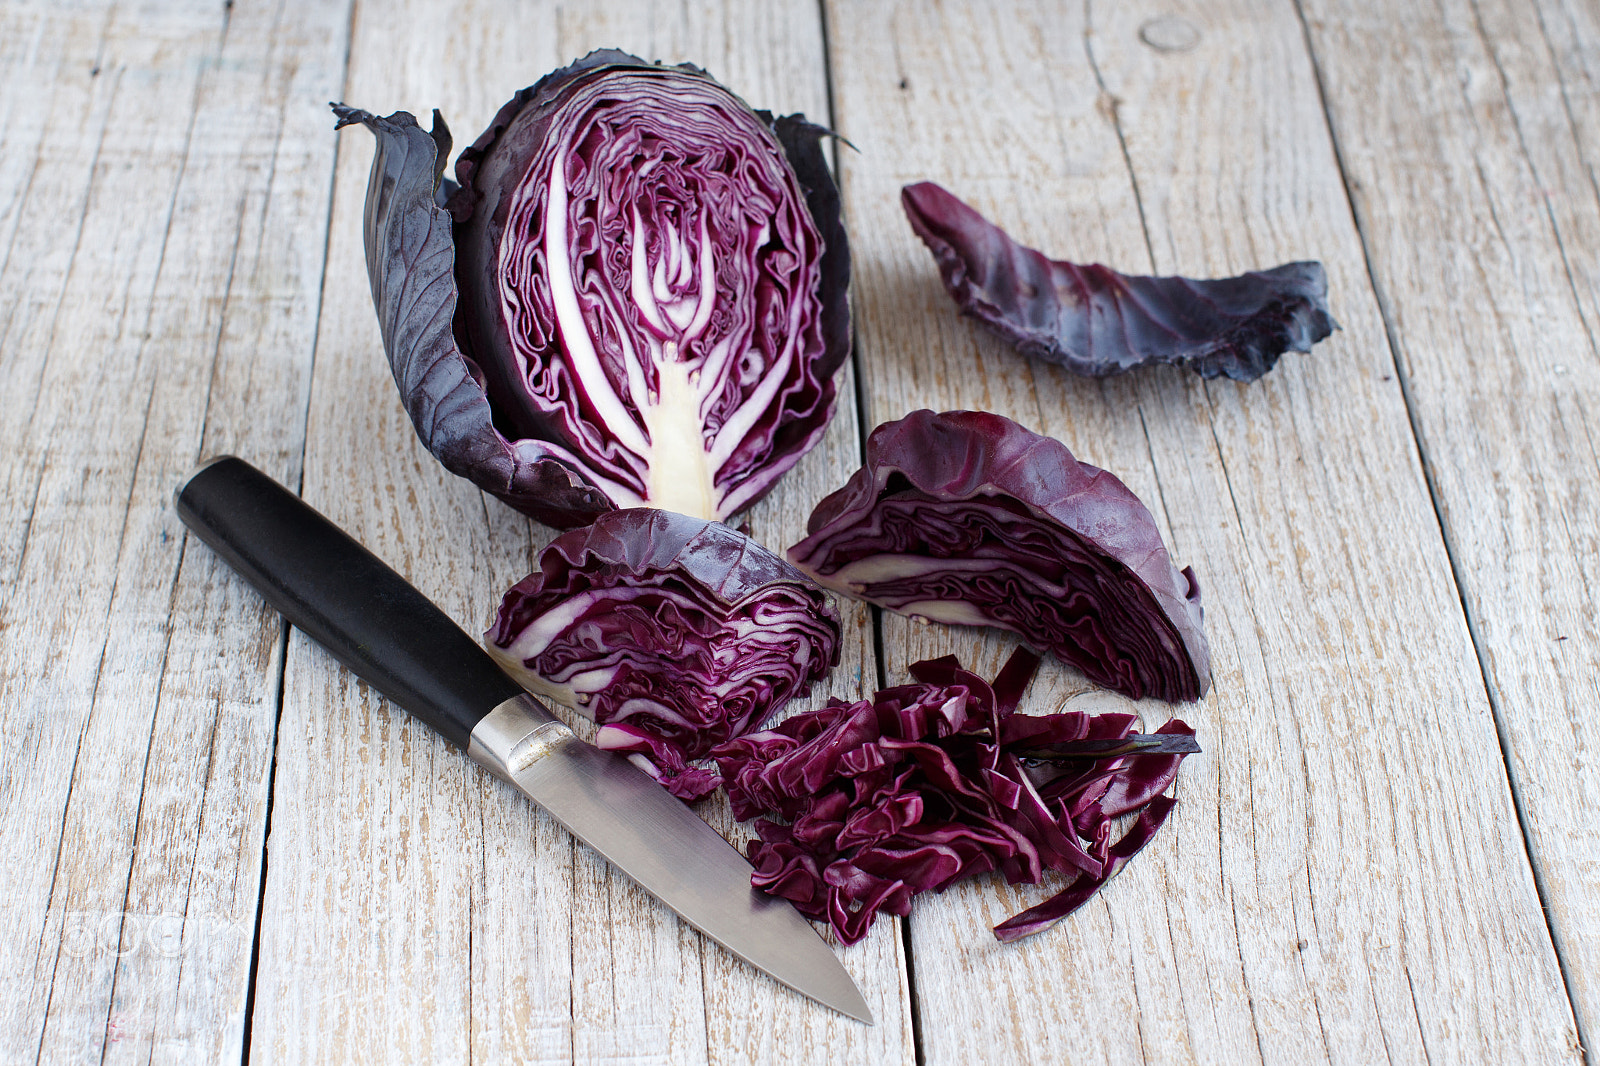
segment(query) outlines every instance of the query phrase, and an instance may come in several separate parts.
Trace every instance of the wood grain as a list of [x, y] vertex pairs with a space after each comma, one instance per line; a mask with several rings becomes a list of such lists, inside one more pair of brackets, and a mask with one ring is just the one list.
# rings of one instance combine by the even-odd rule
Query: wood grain
[[[840, 130], [863, 150], [843, 160], [849, 207], [871, 257], [862, 267], [862, 358], [872, 421], [924, 406], [985, 405], [1062, 439], [1083, 459], [1113, 469], [1152, 504], [1177, 557], [1200, 573], [1217, 678], [1209, 700], [1180, 712], [1199, 727], [1206, 754], [1187, 763], [1171, 828], [1101, 899], [1058, 929], [1014, 948], [991, 944], [985, 927], [1040, 896], [981, 882], [920, 903], [911, 920], [913, 968], [926, 1061], [1238, 1061], [1558, 1059], [1577, 1055], [1562, 985], [1525, 858], [1486, 697], [1407, 419], [1348, 207], [1299, 21], [1290, 6], [1267, 3], [927, 6], [840, 2], [828, 7]], [[1326, 261], [1343, 333], [1249, 387], [1160, 372], [1094, 384], [1027, 362], [952, 313], [927, 258], [895, 210], [900, 183], [938, 179], [1026, 242], [1066, 257], [1152, 272], [1221, 276], [1300, 257]], [[992, 670], [1008, 641], [885, 622], [890, 682], [914, 659], [955, 650]], [[1036, 683], [1029, 701], [1049, 711], [1075, 691], [1064, 669]]]
[[[1600, 1026], [1600, 871], [1592, 838], [1600, 796], [1589, 709], [1600, 690], [1593, 408], [1600, 390], [1600, 9], [1577, 0], [1090, 0], [494, 3], [477, 0], [0, 0], [0, 870], [0, 1061], [1059, 1062], [1578, 1061]], [[799, 537], [811, 506], [857, 467], [862, 429], [920, 406], [989, 408], [1059, 438], [1147, 499], [1177, 560], [1200, 572], [1217, 679], [1203, 704], [1136, 706], [1152, 723], [1176, 712], [1198, 726], [1205, 752], [1186, 763], [1169, 827], [1102, 897], [1056, 929], [1018, 945], [996, 945], [987, 928], [1049, 891], [985, 880], [954, 888], [840, 953], [878, 1015], [872, 1029], [835, 1017], [711, 947], [537, 812], [293, 634], [175, 521], [169, 493], [202, 455], [235, 451], [304, 492], [475, 632], [551, 534], [444, 472], [414, 439], [382, 359], [359, 242], [371, 138], [333, 132], [324, 101], [446, 115], [464, 145], [514, 90], [596, 45], [702, 65], [755, 105], [829, 120], [856, 145], [838, 159], [855, 257], [858, 346], [828, 438], [747, 519], [756, 538], [778, 549]], [[1030, 245], [1131, 270], [1219, 275], [1305, 256], [1325, 261], [1342, 333], [1248, 387], [1161, 372], [1093, 383], [1023, 359], [955, 313], [897, 204], [901, 183], [938, 179]], [[847, 604], [845, 661], [808, 702], [860, 695], [937, 653], [992, 672], [1016, 642], [995, 632], [915, 627]], [[1029, 694], [1031, 710], [1126, 707], [1049, 664]], [[717, 800], [705, 813], [730, 838], [746, 835]]]
[[[912, 1056], [898, 929], [893, 925], [843, 955], [880, 1019], [871, 1029], [834, 1015], [727, 957], [569, 838], [548, 818], [358, 684], [295, 634], [289, 646], [251, 1051], [261, 1061], [404, 1058], [612, 1062], [862, 1061], [909, 1062]], [[306, 448], [305, 496], [411, 579], [471, 632], [486, 625], [502, 591], [529, 570], [533, 550], [553, 536], [446, 473], [416, 442], [383, 361], [362, 262], [360, 220], [371, 148], [363, 130], [341, 137], [329, 242], [329, 263]], [[346, 100], [372, 110], [443, 111], [464, 145], [515, 90], [592, 47], [617, 46], [653, 58], [700, 63], [757, 106], [827, 117], [821, 34], [815, 6], [794, 4], [520, 6], [361, 2], [355, 12]], [[748, 517], [755, 536], [779, 548], [798, 536], [811, 502], [860, 462], [848, 370], [840, 412], [827, 441]], [[853, 695], [873, 669], [866, 612], [853, 609], [839, 695]], [[735, 832], [724, 805], [710, 812], [719, 829]]]
[[1591, 57], [1600, 37], [1593, 9], [1579, 5], [1487, 2], [1386, 7], [1383, 31], [1342, 4], [1305, 3], [1307, 26], [1361, 228], [1489, 690], [1535, 867], [1581, 1031], [1591, 1043], [1600, 1028], [1600, 878], [1592, 827], [1600, 816], [1600, 767], [1593, 755], [1599, 736], [1589, 711], [1600, 692], [1600, 632], [1596, 629], [1600, 515], [1593, 492], [1600, 460], [1592, 411], [1600, 396], [1596, 248], [1600, 227], [1593, 162], [1600, 137]]
[[8, 8], [4, 185], [3, 352], [6, 542], [0, 682], [6, 815], [0, 837], [8, 874], [0, 1058], [6, 1061], [204, 1061], [241, 1055], [280, 660], [281, 624], [202, 553], [191, 553], [167, 500], [205, 448], [234, 448], [283, 477], [298, 465], [332, 152], [325, 138], [303, 136], [304, 97], [326, 94], [342, 68], [341, 23], [321, 9], [240, 4], [231, 17], [214, 3]]

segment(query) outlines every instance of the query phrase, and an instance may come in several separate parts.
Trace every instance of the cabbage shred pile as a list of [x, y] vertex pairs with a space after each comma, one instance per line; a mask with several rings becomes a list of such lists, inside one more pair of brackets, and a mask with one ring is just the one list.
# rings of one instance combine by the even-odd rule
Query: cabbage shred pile
[[[839, 702], [789, 718], [774, 728], [735, 738], [713, 750], [737, 818], [754, 821], [758, 838], [748, 845], [757, 887], [792, 901], [803, 915], [828, 922], [846, 945], [863, 939], [878, 913], [907, 916], [914, 896], [977, 874], [999, 871], [1012, 883], [1039, 883], [1050, 870], [1071, 880], [1061, 892], [996, 927], [995, 936], [1005, 942], [1042, 931], [1083, 905], [1157, 832], [1175, 802], [1162, 794], [1175, 778], [1184, 755], [1197, 750], [1190, 727], [1175, 718], [1150, 735], [1136, 735], [1134, 715], [1063, 713], [1035, 717], [1015, 712], [1039, 661], [1033, 654], [1019, 648], [992, 684], [962, 668], [953, 656], [913, 664], [914, 683], [880, 691], [870, 700]], [[1137, 815], [1122, 837], [1113, 838], [1117, 818]]]

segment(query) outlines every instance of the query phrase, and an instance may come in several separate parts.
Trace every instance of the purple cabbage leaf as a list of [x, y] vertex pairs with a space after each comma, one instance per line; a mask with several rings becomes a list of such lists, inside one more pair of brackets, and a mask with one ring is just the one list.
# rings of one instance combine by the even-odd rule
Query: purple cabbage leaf
[[436, 113], [432, 134], [421, 129], [410, 114], [402, 112], [384, 118], [336, 105], [341, 125], [361, 121], [378, 137], [367, 195], [364, 234], [369, 277], [383, 341], [403, 403], [423, 444], [445, 467], [532, 516], [554, 523], [570, 515], [586, 520], [610, 508], [608, 501], [573, 469], [545, 456], [535, 442], [509, 440], [496, 426], [479, 367], [461, 352], [452, 330], [458, 303], [453, 273], [454, 248], [449, 215], [435, 203], [441, 166], [449, 151], [450, 133]]
[[[755, 886], [792, 901], [804, 915], [828, 922], [846, 945], [864, 937], [878, 914], [908, 915], [914, 897], [978, 874], [999, 871], [1012, 883], [1040, 883], [1050, 870], [1069, 881], [1055, 896], [996, 927], [996, 938], [1010, 940], [1042, 930], [1087, 902], [1157, 831], [1173, 802], [1160, 793], [1173, 782], [1182, 757], [1198, 750], [1192, 729], [1175, 718], [1151, 735], [1133, 734], [1133, 715], [1018, 714], [1015, 707], [1039, 660], [1020, 648], [991, 686], [950, 657], [913, 664], [912, 681], [851, 704], [834, 700], [821, 709], [793, 716], [772, 728], [735, 738], [713, 749], [737, 817], [755, 820], [756, 839], [748, 844]], [[1095, 755], [1073, 745], [1102, 745], [1107, 741], [1127, 744], [1135, 753]], [[1113, 839], [1117, 817], [1136, 814], [1128, 833]], [[1035, 749], [1042, 740], [1063, 749], [1044, 757]]]
[[1020, 244], [939, 185], [926, 181], [902, 189], [902, 202], [913, 229], [934, 255], [945, 286], [961, 311], [990, 327], [1021, 351], [1085, 376], [1104, 377], [1156, 362], [1188, 367], [1203, 377], [1253, 381], [1272, 369], [1285, 350], [1306, 352], [1338, 327], [1326, 306], [1327, 284], [1323, 265], [1314, 261], [1295, 262], [1227, 279], [1128, 276], [1098, 264], [1081, 265], [1052, 259]]
[[595, 52], [516, 94], [457, 163], [458, 187], [440, 180], [450, 141], [438, 114], [431, 137], [404, 111], [385, 118], [335, 104], [340, 126], [362, 122], [379, 140], [366, 204], [368, 270], [390, 365], [420, 439], [447, 467], [534, 517], [562, 528], [583, 525], [608, 510], [649, 505], [720, 521], [751, 506], [820, 438], [835, 408], [835, 374], [849, 352], [848, 257], [837, 195], [820, 147], [826, 131], [797, 117], [754, 111], [697, 67], [657, 65], [611, 50]]
[[1137, 700], [1148, 696], [1170, 701], [1199, 700], [1210, 685], [1209, 649], [1203, 631], [1199, 587], [1192, 570], [1174, 567], [1150, 511], [1115, 475], [1076, 460], [1064, 445], [992, 413], [919, 411], [876, 428], [867, 441], [865, 463], [841, 489], [819, 502], [809, 519], [808, 536], [788, 550], [790, 562], [821, 585], [914, 618], [951, 624], [996, 626], [1019, 634], [1028, 645], [1068, 663], [1096, 683]]
[[655, 509], [628, 509], [604, 513], [592, 525], [562, 533], [541, 554], [536, 571], [507, 591], [484, 643], [501, 664], [529, 690], [575, 709], [598, 722], [597, 745], [627, 752], [680, 798], [695, 799], [713, 790], [719, 782], [714, 770], [690, 764], [717, 744], [760, 726], [792, 697], [804, 695], [839, 661], [840, 622], [827, 596], [779, 557], [726, 525]]

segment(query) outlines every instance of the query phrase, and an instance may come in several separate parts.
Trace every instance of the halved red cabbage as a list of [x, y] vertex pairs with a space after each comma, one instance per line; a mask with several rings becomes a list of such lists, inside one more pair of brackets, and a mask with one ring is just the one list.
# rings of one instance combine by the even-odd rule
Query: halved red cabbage
[[1326, 305], [1327, 282], [1322, 265], [1314, 261], [1296, 262], [1227, 279], [1127, 276], [1099, 264], [1081, 265], [1052, 259], [1021, 245], [936, 183], [924, 182], [904, 187], [901, 200], [912, 226], [933, 253], [945, 285], [962, 312], [988, 325], [1022, 351], [1086, 376], [1103, 377], [1155, 362], [1189, 367], [1204, 378], [1223, 376], [1242, 381], [1255, 380], [1272, 368], [1286, 349], [1306, 352], [1338, 327]]
[[563, 528], [580, 525], [613, 508], [654, 506], [719, 520], [749, 507], [820, 438], [835, 408], [834, 374], [849, 353], [848, 258], [837, 194], [819, 144], [826, 132], [797, 115], [777, 119], [749, 107], [696, 67], [664, 67], [610, 49], [593, 53], [518, 93], [458, 161], [459, 189], [439, 180], [451, 140], [436, 112], [432, 136], [404, 112], [382, 118], [335, 104], [341, 125], [363, 122], [379, 139], [366, 203], [368, 270], [390, 362], [418, 434], [445, 466], [535, 517]]
[[715, 772], [688, 765], [715, 745], [757, 727], [795, 695], [803, 695], [839, 661], [840, 623], [829, 597], [771, 551], [722, 524], [655, 509], [627, 509], [603, 514], [591, 525], [558, 536], [540, 556], [538, 569], [505, 593], [496, 621], [483, 638], [488, 649], [526, 688], [580, 711], [598, 723], [597, 745], [642, 755], [651, 771], [678, 796], [695, 799], [718, 786]]
[[[1011, 883], [1039, 883], [1048, 869], [1072, 879], [1063, 891], [995, 928], [997, 939], [1009, 940], [1040, 931], [1082, 905], [1155, 834], [1174, 802], [1161, 794], [1174, 781], [1183, 756], [1199, 750], [1189, 726], [1173, 718], [1154, 734], [1132, 735], [1133, 715], [1064, 713], [1036, 716], [1014, 713], [1039, 659], [1019, 648], [991, 686], [949, 656], [912, 665], [914, 683], [880, 691], [870, 701], [838, 702], [728, 742], [714, 750], [737, 818], [755, 820], [756, 839], [748, 845], [755, 887], [793, 901], [802, 914], [829, 922], [846, 945], [864, 937], [879, 911], [906, 916], [916, 893], [942, 890], [959, 879], [999, 869]], [[1138, 813], [1130, 831], [1113, 841], [1114, 818]], [[1136, 754], [1100, 754], [1113, 743]]]
[[1064, 445], [994, 413], [920, 411], [877, 427], [867, 441], [865, 466], [812, 511], [807, 537], [787, 551], [791, 563], [824, 586], [915, 618], [954, 624], [991, 625], [1019, 633], [1027, 643], [1076, 667], [1094, 682], [1135, 699], [1195, 700], [1210, 686], [1209, 650], [1203, 632], [1199, 587], [1192, 570], [1174, 568], [1150, 511], [1115, 476], [1075, 459]]

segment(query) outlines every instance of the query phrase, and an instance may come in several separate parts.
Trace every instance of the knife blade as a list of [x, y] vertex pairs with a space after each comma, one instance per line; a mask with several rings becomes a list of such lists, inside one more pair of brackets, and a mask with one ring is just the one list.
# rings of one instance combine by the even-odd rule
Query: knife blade
[[787, 902], [750, 887], [750, 863], [711, 827], [624, 757], [588, 745], [498, 667], [479, 645], [407, 581], [297, 496], [241, 459], [225, 455], [203, 466], [176, 491], [176, 509], [183, 523], [253, 585], [273, 607], [363, 679], [551, 814], [558, 822], [694, 927], [744, 961], [787, 986], [849, 1017], [872, 1024], [871, 1012], [850, 976], [817, 931]]

